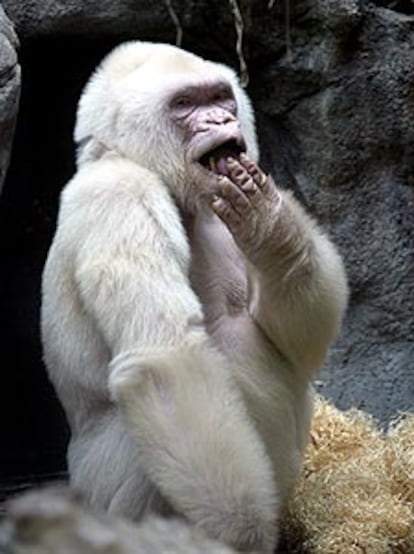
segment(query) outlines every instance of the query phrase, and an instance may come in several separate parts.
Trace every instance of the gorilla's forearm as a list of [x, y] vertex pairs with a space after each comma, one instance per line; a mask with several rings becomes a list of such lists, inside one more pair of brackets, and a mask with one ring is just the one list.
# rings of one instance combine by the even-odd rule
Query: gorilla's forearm
[[251, 267], [251, 291], [250, 312], [267, 335], [286, 358], [302, 371], [311, 371], [320, 367], [327, 349], [336, 335], [346, 306], [348, 293], [343, 264], [332, 243], [288, 192], [280, 191], [281, 200], [278, 206], [272, 240], [267, 249], [255, 256], [255, 263]]
[[327, 349], [337, 332], [347, 303], [347, 288], [345, 274], [342, 262], [333, 245], [289, 192], [278, 190], [271, 177], [265, 175], [259, 166], [242, 154], [238, 160], [227, 159], [227, 176], [219, 177], [220, 191], [213, 200], [212, 208], [227, 226], [250, 266], [251, 295], [249, 305], [250, 313], [268, 337], [283, 355], [306, 376], [321, 365]]
[[135, 439], [144, 472], [169, 501], [174, 509], [196, 525], [201, 521], [208, 534], [219, 535], [223, 541], [238, 545], [251, 544], [254, 551], [271, 552], [277, 533], [275, 511], [278, 507], [278, 489], [274, 481], [271, 463], [256, 428], [248, 415], [242, 400], [235, 386], [225, 358], [209, 342], [203, 329], [188, 334], [180, 344], [172, 348], [161, 347], [124, 367], [121, 359], [113, 361], [109, 385], [113, 399], [121, 409], [129, 424], [131, 436]]

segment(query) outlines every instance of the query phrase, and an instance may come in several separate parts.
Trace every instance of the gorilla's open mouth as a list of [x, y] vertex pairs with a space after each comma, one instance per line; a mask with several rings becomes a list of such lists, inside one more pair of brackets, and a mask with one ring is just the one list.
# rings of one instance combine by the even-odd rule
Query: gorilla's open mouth
[[203, 154], [199, 161], [200, 164], [207, 169], [217, 174], [228, 175], [227, 165], [226, 161], [229, 157], [237, 159], [241, 153], [245, 152], [245, 146], [234, 139], [232, 139], [214, 148]]

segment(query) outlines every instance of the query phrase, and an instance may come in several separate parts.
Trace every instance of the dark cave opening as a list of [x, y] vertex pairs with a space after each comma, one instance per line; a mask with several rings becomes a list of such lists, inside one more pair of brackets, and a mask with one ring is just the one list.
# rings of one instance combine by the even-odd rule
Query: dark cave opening
[[60, 190], [73, 172], [74, 150], [72, 136], [76, 106], [80, 92], [92, 70], [104, 55], [119, 41], [51, 38], [22, 43], [18, 58], [22, 68], [22, 88], [20, 106], [12, 157], [0, 202], [0, 237], [1, 259], [0, 296], [3, 380], [0, 418], [1, 422], [0, 490], [6, 491], [21, 479], [34, 482], [65, 470], [65, 451], [68, 435], [65, 418], [43, 367], [39, 334], [40, 285], [42, 269], [54, 231]]

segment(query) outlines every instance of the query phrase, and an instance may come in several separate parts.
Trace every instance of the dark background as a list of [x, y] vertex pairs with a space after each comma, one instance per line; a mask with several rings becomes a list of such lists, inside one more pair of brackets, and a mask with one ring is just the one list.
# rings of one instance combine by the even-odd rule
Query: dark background
[[12, 485], [20, 477], [24, 480], [37, 480], [65, 470], [64, 451], [68, 435], [64, 416], [45, 373], [39, 339], [39, 323], [41, 272], [54, 231], [60, 190], [74, 172], [72, 135], [76, 106], [81, 90], [93, 69], [107, 51], [115, 45], [115, 40], [89, 41], [75, 38], [71, 40], [47, 39], [32, 40], [22, 45], [19, 55], [22, 71], [22, 87], [19, 113], [12, 157], [0, 203], [0, 287], [2, 396], [0, 404], [0, 434], [1, 438], [0, 479]]

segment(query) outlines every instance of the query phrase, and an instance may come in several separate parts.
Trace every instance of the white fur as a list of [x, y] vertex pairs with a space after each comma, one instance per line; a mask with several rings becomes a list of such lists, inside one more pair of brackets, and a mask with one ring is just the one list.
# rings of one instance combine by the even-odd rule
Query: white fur
[[[271, 552], [277, 540], [277, 519], [299, 472], [311, 416], [310, 379], [336, 333], [346, 304], [346, 285], [341, 262], [332, 245], [290, 196], [284, 194], [279, 235], [288, 255], [272, 258], [259, 270], [251, 268], [250, 318], [229, 317], [216, 334], [207, 326], [209, 305], [188, 276], [200, 258], [199, 268], [229, 264], [237, 252], [228, 231], [219, 225], [212, 236], [201, 237], [198, 252], [187, 236], [171, 193], [184, 205], [189, 189], [180, 145], [165, 120], [164, 95], [177, 84], [223, 77], [230, 82], [238, 103], [238, 114], [251, 158], [258, 157], [252, 108], [233, 71], [168, 45], [134, 42], [120, 46], [105, 59], [87, 86], [80, 102], [75, 137], [79, 144], [77, 173], [62, 192], [58, 226], [43, 274], [42, 331], [45, 362], [70, 423], [72, 435], [68, 455], [71, 482], [93, 505], [136, 519], [151, 511], [180, 514], [212, 535], [244, 551]], [[223, 272], [231, 290], [239, 281]], [[210, 295], [214, 283], [204, 283]]]

